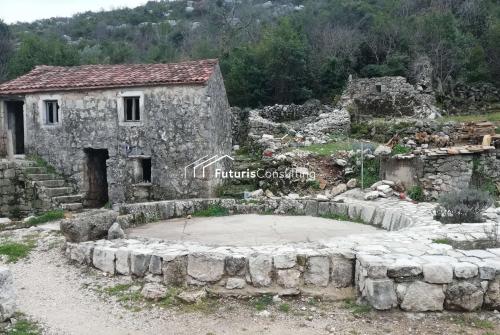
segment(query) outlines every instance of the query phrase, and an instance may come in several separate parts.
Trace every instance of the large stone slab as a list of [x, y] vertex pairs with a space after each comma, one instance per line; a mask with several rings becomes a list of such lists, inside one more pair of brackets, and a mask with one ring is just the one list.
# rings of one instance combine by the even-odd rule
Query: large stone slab
[[330, 276], [330, 261], [328, 256], [311, 256], [307, 259], [306, 266], [304, 277], [304, 281], [306, 285], [311, 285], [320, 286], [324, 287], [328, 285]]
[[116, 220], [118, 213], [112, 210], [95, 210], [84, 214], [82, 213], [76, 216], [61, 221], [60, 226], [61, 231], [68, 241], [73, 242], [81, 242], [106, 238], [108, 234], [108, 230]]
[[248, 266], [250, 279], [253, 285], [257, 287], [268, 286], [272, 283], [272, 272], [273, 268], [272, 261], [272, 256], [265, 254], [256, 254], [258, 255], [253, 255], [248, 258]]
[[102, 271], [107, 273], [114, 274], [115, 272], [115, 253], [116, 249], [106, 246], [95, 246], [93, 251], [93, 255], [92, 262], [94, 266]]
[[212, 253], [195, 253], [188, 256], [187, 274], [197, 281], [204, 282], [215, 282], [221, 279], [224, 273], [224, 256], [220, 254]]
[[397, 306], [398, 304], [397, 297], [395, 291], [395, 287], [394, 282], [390, 279], [373, 279], [369, 278], [365, 280], [364, 287], [365, 292], [364, 297], [369, 303], [372, 307], [378, 310], [387, 310]]
[[[438, 285], [426, 283], [419, 281], [415, 281], [406, 286], [402, 295], [401, 307], [403, 310], [416, 312], [433, 311], [439, 311], [443, 310], [443, 305], [445, 297], [442, 285]], [[405, 284], [400, 284], [403, 288]]]
[[442, 284], [451, 283], [453, 280], [453, 268], [450, 264], [444, 263], [428, 263], [423, 265], [423, 269], [424, 281], [435, 284]]
[[480, 309], [483, 303], [483, 299], [484, 293], [480, 284], [478, 283], [473, 283], [465, 281], [458, 281], [460, 282], [455, 282], [449, 285], [446, 291], [446, 309], [456, 310], [471, 311], [475, 310]]

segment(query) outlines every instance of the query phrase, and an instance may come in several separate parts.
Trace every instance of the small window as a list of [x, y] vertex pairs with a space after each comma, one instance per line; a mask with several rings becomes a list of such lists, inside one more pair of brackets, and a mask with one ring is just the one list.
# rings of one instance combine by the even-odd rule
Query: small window
[[59, 106], [57, 100], [48, 100], [46, 101], [45, 102], [45, 124], [50, 125], [59, 123]]
[[139, 121], [141, 120], [140, 115], [140, 103], [139, 105], [140, 98], [138, 97], [125, 97], [124, 100], [124, 108], [125, 118], [124, 116], [125, 121], [130, 122], [134, 122]]
[[376, 91], [379, 93], [383, 92], [382, 91], [382, 85], [380, 84], [376, 84]]
[[141, 160], [142, 166], [143, 182], [151, 183], [151, 158], [146, 158]]

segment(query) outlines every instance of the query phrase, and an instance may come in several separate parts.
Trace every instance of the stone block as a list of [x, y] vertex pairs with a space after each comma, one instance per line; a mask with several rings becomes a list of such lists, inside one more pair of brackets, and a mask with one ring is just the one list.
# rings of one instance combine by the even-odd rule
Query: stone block
[[224, 286], [228, 289], [242, 289], [246, 286], [246, 282], [244, 279], [240, 278], [236, 278], [232, 277], [227, 279], [226, 286]]
[[422, 266], [417, 262], [406, 259], [399, 259], [389, 266], [387, 270], [387, 275], [392, 278], [405, 277], [411, 277], [416, 276], [422, 273]]
[[450, 264], [444, 263], [427, 263], [423, 265], [423, 269], [424, 281], [435, 284], [445, 284], [453, 282], [453, 268]]
[[106, 246], [95, 246], [93, 251], [92, 262], [94, 267], [102, 271], [107, 273], [114, 274], [115, 272], [115, 255], [116, 249]]
[[251, 255], [248, 259], [248, 267], [249, 271], [250, 279], [253, 285], [257, 287], [267, 286], [271, 285], [272, 281], [272, 272], [273, 268], [272, 261], [272, 256], [265, 254], [257, 254]]
[[443, 307], [445, 296], [442, 285], [429, 284], [420, 281], [416, 281], [409, 284], [405, 290], [401, 304], [403, 310], [415, 312], [434, 311], [439, 311], [443, 310]]
[[339, 257], [333, 256], [331, 259], [331, 281], [334, 286], [338, 288], [349, 287], [354, 286], [354, 264], [353, 260], [350, 260], [343, 257]]
[[214, 253], [196, 253], [188, 255], [187, 274], [197, 281], [204, 282], [215, 282], [221, 279], [224, 273], [224, 267], [225, 263], [223, 255]]
[[285, 288], [295, 288], [299, 286], [300, 284], [300, 275], [301, 275], [300, 271], [299, 271], [295, 269], [289, 269], [285, 270], [278, 270], [277, 273], [277, 284]]
[[242, 275], [245, 273], [246, 267], [246, 257], [241, 255], [230, 255], [226, 257], [225, 262], [225, 272], [230, 276]]
[[130, 253], [130, 269], [131, 273], [139, 277], [143, 277], [148, 270], [149, 270], [149, 266], [151, 257], [151, 250], [132, 250]]
[[369, 278], [365, 280], [364, 289], [364, 297], [370, 305], [374, 308], [378, 310], [387, 310], [397, 306], [397, 295], [396, 297], [394, 282], [390, 279], [373, 279]]
[[306, 262], [306, 267], [304, 275], [304, 283], [307, 285], [321, 286], [324, 287], [328, 285], [330, 276], [330, 261], [328, 256], [309, 256]]
[[274, 266], [277, 269], [288, 269], [294, 267], [296, 264], [296, 259], [297, 257], [295, 253], [291, 252], [289, 253], [285, 253], [277, 255], [273, 256]]
[[116, 258], [116, 272], [120, 274], [127, 275], [131, 274], [130, 269], [130, 254], [131, 250], [128, 248], [122, 247], [124, 248], [119, 248], [117, 249], [115, 254]]
[[186, 281], [188, 257], [184, 255], [179, 255], [177, 256], [168, 258], [168, 260], [163, 257], [162, 266], [162, 270], [164, 281], [167, 285], [180, 286], [184, 285]]
[[156, 275], [161, 275], [162, 273], [162, 260], [161, 256], [152, 254], [151, 257], [149, 267], [149, 272]]
[[480, 309], [483, 303], [483, 299], [484, 293], [480, 284], [474, 284], [470, 282], [464, 281], [459, 281], [448, 285], [446, 292], [446, 308], [451, 310], [470, 311]]
[[458, 263], [454, 263], [454, 273], [456, 278], [461, 279], [467, 279], [472, 278], [478, 275], [478, 266], [474, 264], [467, 262], [462, 262]]

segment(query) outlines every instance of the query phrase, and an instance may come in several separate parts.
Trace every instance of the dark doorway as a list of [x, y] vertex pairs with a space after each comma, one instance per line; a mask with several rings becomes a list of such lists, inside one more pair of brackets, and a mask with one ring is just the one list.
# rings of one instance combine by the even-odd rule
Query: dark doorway
[[106, 161], [109, 157], [108, 150], [104, 149], [99, 149], [87, 148], [83, 150], [86, 154], [88, 189], [86, 205], [89, 207], [103, 207], [108, 201], [108, 191], [107, 174]]
[[6, 101], [7, 119], [7, 129], [12, 131], [12, 141], [14, 154], [24, 154], [24, 128], [23, 107], [24, 101]]

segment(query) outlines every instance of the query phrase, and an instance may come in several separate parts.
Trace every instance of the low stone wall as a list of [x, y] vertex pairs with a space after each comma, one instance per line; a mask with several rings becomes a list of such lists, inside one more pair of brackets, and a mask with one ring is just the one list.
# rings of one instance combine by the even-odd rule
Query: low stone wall
[[[404, 310], [418, 312], [426, 311], [455, 310], [470, 311], [482, 308], [500, 308], [500, 248], [488, 248], [481, 250], [457, 249], [447, 244], [435, 243], [436, 238], [461, 247], [482, 245], [493, 242], [489, 233], [499, 228], [496, 223], [449, 225], [442, 225], [432, 220], [429, 204], [415, 204], [388, 199], [381, 199], [369, 202], [345, 198], [342, 204], [346, 206], [348, 215], [391, 218], [391, 222], [397, 218], [412, 221], [414, 216], [418, 219], [414, 225], [395, 231], [381, 231], [376, 233], [352, 235], [346, 237], [329, 239], [315, 243], [297, 243], [249, 247], [210, 246], [180, 241], [165, 241], [154, 239], [132, 239], [87, 241], [82, 243], [67, 243], [65, 254], [76, 263], [89, 265], [109, 274], [139, 277], [156, 276], [168, 285], [187, 285], [204, 286], [211, 291], [219, 294], [242, 295], [269, 293], [287, 295], [300, 294], [321, 296], [325, 298], [340, 299], [356, 296], [379, 311], [398, 307]], [[147, 213], [144, 217], [163, 215], [168, 216], [189, 212], [201, 202], [195, 200], [188, 200], [181, 202], [128, 205], [121, 209], [132, 215], [142, 212]], [[227, 206], [237, 206], [226, 200], [211, 199], [206, 201], [219, 201]], [[317, 202], [318, 208], [332, 204], [328, 202]]]

